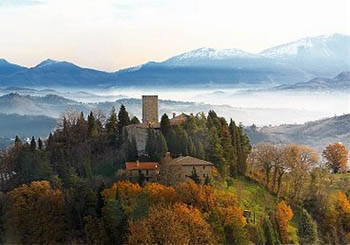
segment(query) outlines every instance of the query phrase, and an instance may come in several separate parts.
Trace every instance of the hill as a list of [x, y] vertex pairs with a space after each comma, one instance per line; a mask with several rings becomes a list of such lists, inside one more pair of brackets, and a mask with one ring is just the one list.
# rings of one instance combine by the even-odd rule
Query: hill
[[339, 116], [333, 116], [335, 117], [305, 123], [300, 125], [295, 124], [272, 127], [263, 127], [261, 128], [249, 127], [245, 129], [252, 143], [257, 144], [264, 141], [273, 143], [274, 144], [285, 144], [292, 143], [308, 145], [316, 149], [320, 152], [331, 142], [342, 142], [348, 146], [350, 143], [350, 114]]
[[349, 90], [350, 88], [350, 73], [349, 71], [345, 72], [345, 71], [335, 76], [337, 77], [331, 78], [317, 77], [309, 81], [305, 82], [298, 83], [291, 85], [282, 85], [275, 88], [273, 89], [278, 90], [290, 90], [311, 91], [340, 91]]

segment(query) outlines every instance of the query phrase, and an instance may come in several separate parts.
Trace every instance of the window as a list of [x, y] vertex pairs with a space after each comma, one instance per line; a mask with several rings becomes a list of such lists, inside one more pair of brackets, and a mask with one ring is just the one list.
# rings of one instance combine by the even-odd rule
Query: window
[[204, 179], [206, 176], [204, 173], [203, 175]]
[[203, 166], [203, 171], [205, 168], [205, 166]]
[[146, 175], [148, 176], [149, 175], [149, 171], [147, 169], [146, 171]]
[[138, 170], [139, 175], [141, 175], [142, 171], [140, 170]]

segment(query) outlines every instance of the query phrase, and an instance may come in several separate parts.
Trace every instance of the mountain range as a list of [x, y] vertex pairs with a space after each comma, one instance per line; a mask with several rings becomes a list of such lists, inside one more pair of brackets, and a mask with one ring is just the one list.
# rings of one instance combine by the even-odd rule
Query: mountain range
[[201, 48], [172, 57], [162, 62], [148, 62], [142, 65], [113, 72], [106, 72], [80, 67], [70, 62], [47, 59], [34, 67], [28, 68], [9, 63], [5, 60], [0, 60], [0, 87], [16, 86], [39, 87], [107, 88], [114, 87], [147, 87], [151, 86], [164, 87], [177, 87], [181, 86], [192, 87], [220, 86], [225, 87], [255, 85], [268, 85], [291, 84], [299, 82], [304, 82], [317, 76], [334, 76], [343, 71], [350, 70], [350, 35], [334, 34], [329, 36], [319, 36], [306, 38], [267, 49], [257, 54], [250, 53], [236, 49], [217, 50], [210, 48]]

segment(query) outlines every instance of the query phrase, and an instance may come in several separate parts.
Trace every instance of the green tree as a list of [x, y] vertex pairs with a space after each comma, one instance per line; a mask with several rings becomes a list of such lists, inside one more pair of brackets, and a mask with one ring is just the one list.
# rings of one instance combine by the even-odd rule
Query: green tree
[[171, 127], [170, 125], [170, 121], [167, 115], [168, 114], [163, 114], [162, 118], [161, 116], [160, 128], [162, 133], [166, 138], [169, 134], [170, 128]]
[[267, 245], [272, 245], [279, 244], [278, 237], [278, 235], [274, 227], [269, 218], [270, 217], [264, 217], [262, 223], [262, 225], [266, 242]]
[[109, 140], [110, 145], [115, 146], [117, 145], [118, 131], [118, 120], [117, 115], [115, 111], [115, 107], [113, 106], [109, 116], [106, 123], [105, 127], [107, 132], [108, 142]]
[[118, 139], [118, 144], [120, 147], [123, 143], [126, 137], [125, 136], [123, 128], [129, 125], [130, 125], [130, 120], [129, 115], [124, 105], [121, 105], [118, 115], [118, 134], [119, 132]]
[[132, 137], [132, 139], [130, 142], [129, 138], [127, 142], [128, 142], [127, 151], [128, 159], [126, 160], [131, 161], [136, 161], [138, 159], [138, 155], [137, 144], [135, 137]]
[[150, 159], [154, 159], [155, 158], [156, 150], [156, 137], [154, 131], [150, 128], [148, 128], [147, 134], [147, 138], [145, 150]]
[[33, 136], [30, 143], [30, 147], [32, 151], [36, 150], [36, 141], [34, 137], [35, 136]]
[[318, 239], [317, 232], [317, 225], [313, 220], [309, 213], [304, 209], [303, 208], [299, 222], [298, 235], [300, 244], [313, 244], [317, 243]]
[[43, 143], [40, 137], [38, 139], [38, 148], [39, 150], [43, 150]]
[[215, 127], [214, 127], [210, 129], [209, 133], [208, 148], [206, 152], [208, 161], [212, 162], [218, 169], [221, 174], [225, 175], [226, 169], [225, 163], [223, 155], [223, 149]]
[[132, 118], [130, 122], [130, 124], [140, 124], [141, 123], [139, 119], [135, 116], [133, 117]]
[[103, 207], [102, 212], [102, 218], [105, 225], [105, 228], [109, 238], [110, 239], [109, 244], [124, 244], [127, 228], [127, 217], [123, 209], [121, 201], [121, 198], [118, 191], [117, 190], [116, 198], [114, 199], [108, 199], [105, 206]]
[[154, 161], [155, 160], [159, 162], [163, 156], [164, 156], [167, 151], [168, 153], [168, 149], [166, 141], [162, 133], [160, 131], [156, 138], [156, 142], [155, 157]]
[[195, 168], [193, 168], [193, 169], [190, 176], [188, 177], [190, 178], [197, 184], [201, 184], [201, 181], [197, 173]]

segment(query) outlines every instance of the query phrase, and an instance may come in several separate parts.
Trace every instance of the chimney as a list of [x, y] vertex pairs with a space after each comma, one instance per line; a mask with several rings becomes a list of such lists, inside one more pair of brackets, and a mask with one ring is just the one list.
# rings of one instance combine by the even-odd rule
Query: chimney
[[136, 161], [136, 166], [139, 167], [139, 160]]
[[174, 119], [176, 117], [176, 113], [174, 111], [173, 116]]

